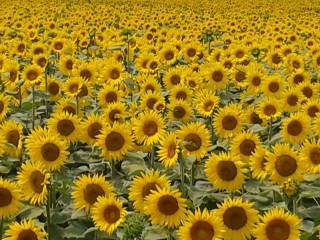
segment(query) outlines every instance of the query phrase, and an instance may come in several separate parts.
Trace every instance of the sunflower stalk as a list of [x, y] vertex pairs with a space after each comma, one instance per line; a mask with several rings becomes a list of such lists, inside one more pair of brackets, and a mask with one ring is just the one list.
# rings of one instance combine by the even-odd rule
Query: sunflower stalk
[[[45, 70], [45, 90], [47, 94], [48, 92], [48, 78], [47, 80], [48, 72], [48, 67], [46, 67]], [[49, 109], [48, 100], [46, 96], [45, 100], [46, 112], [46, 116], [48, 119], [49, 115]]]
[[152, 144], [151, 151], [150, 164], [151, 168], [154, 168], [155, 156], [155, 146], [153, 145]]
[[35, 124], [35, 87], [33, 83], [32, 85], [32, 129], [34, 128]]
[[116, 176], [116, 172], [115, 161], [113, 160], [112, 159], [110, 163], [111, 167], [111, 179], [114, 180]]
[[185, 195], [185, 164], [184, 159], [181, 153], [179, 153], [179, 161], [180, 167], [181, 183], [181, 189], [183, 194]]
[[49, 183], [47, 187], [48, 189], [48, 197], [46, 207], [47, 223], [47, 232], [48, 240], [51, 240], [51, 186]]
[[76, 98], [76, 114], [79, 115], [79, 97], [77, 93]]
[[4, 220], [5, 219], [1, 218], [0, 227], [0, 240], [2, 240], [3, 232]]
[[268, 131], [269, 129], [268, 136], [268, 143], [270, 148], [271, 146], [271, 142], [272, 128], [272, 116], [269, 121], [269, 122], [268, 126], [269, 124], [268, 129], [269, 127]]
[[197, 166], [196, 162], [193, 162], [191, 168], [191, 173], [190, 186], [192, 187], [194, 185], [195, 181], [195, 171]]

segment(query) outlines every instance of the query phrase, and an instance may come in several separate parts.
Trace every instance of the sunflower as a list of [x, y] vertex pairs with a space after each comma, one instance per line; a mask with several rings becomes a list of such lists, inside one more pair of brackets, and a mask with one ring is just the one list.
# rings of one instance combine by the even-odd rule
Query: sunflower
[[[76, 101], [73, 99], [65, 97], [60, 99], [59, 100], [55, 106], [54, 111], [54, 113], [58, 113], [63, 112], [73, 115], [77, 115], [76, 105]], [[81, 109], [82, 108], [78, 107], [80, 111], [79, 113], [78, 111], [78, 115], [81, 115]]]
[[228, 82], [228, 74], [229, 74], [226, 69], [225, 69], [221, 63], [214, 63], [205, 66], [202, 71], [205, 78], [208, 82], [208, 85], [210, 89], [217, 90], [225, 88]]
[[192, 114], [192, 109], [190, 105], [190, 104], [185, 101], [181, 100], [175, 100], [171, 102], [169, 102], [171, 103], [167, 106], [169, 110], [168, 117], [170, 119], [176, 121], [186, 122], [191, 120]]
[[281, 132], [283, 140], [289, 143], [295, 144], [297, 143], [298, 144], [304, 141], [307, 137], [310, 132], [310, 127], [311, 123], [310, 118], [306, 116], [302, 113], [293, 113], [287, 118], [283, 121], [282, 126]]
[[43, 54], [47, 53], [48, 48], [47, 44], [41, 43], [36, 43], [32, 45], [32, 54], [35, 55]]
[[4, 149], [6, 153], [10, 156], [15, 157], [19, 157], [21, 153], [22, 148], [23, 134], [23, 128], [22, 124], [15, 122], [17, 121], [11, 120], [9, 120], [5, 122], [0, 126], [0, 133], [5, 139], [7, 143]]
[[9, 223], [9, 227], [6, 231], [4, 240], [45, 240], [47, 235], [47, 234], [42, 227], [36, 225], [35, 221], [30, 219], [25, 219], [20, 222], [21, 223], [15, 222]]
[[280, 74], [272, 74], [274, 75], [269, 76], [264, 83], [264, 84], [262, 88], [263, 91], [266, 96], [272, 98], [272, 97], [277, 98], [281, 97], [284, 90], [285, 85], [283, 84], [286, 83], [282, 79]]
[[308, 99], [313, 99], [317, 97], [317, 89], [319, 89], [318, 84], [316, 83], [304, 82], [298, 85], [298, 89], [300, 90], [304, 97], [306, 97]]
[[64, 55], [60, 57], [59, 64], [58, 64], [60, 72], [64, 75], [69, 76], [71, 75], [75, 65], [75, 58], [72, 56], [71, 56]]
[[155, 57], [153, 57], [149, 60], [147, 65], [148, 69], [148, 71], [150, 74], [154, 74], [157, 73], [158, 69], [159, 70], [160, 65], [159, 58], [154, 56]]
[[305, 165], [307, 171], [310, 172], [317, 174], [320, 173], [320, 141], [311, 140], [305, 140], [305, 142], [304, 142], [300, 152], [300, 156]]
[[189, 212], [187, 219], [184, 221], [184, 225], [178, 229], [177, 234], [180, 240], [218, 240], [222, 238], [222, 234], [224, 230], [221, 222], [216, 218], [214, 213], [209, 211], [205, 208], [201, 213], [201, 209], [195, 209], [195, 213]]
[[59, 38], [55, 38], [52, 42], [52, 43], [51, 47], [54, 52], [58, 52], [58, 53], [62, 52], [66, 44], [64, 43], [66, 42], [65, 39]]
[[80, 77], [85, 80], [93, 83], [95, 82], [98, 76], [98, 74], [96, 66], [94, 62], [88, 62], [90, 63], [85, 62], [81, 62], [80, 64], [74, 67], [72, 67], [72, 75], [75, 77]]
[[33, 84], [37, 84], [41, 82], [42, 78], [43, 70], [40, 66], [34, 64], [32, 65], [28, 65], [24, 68], [23, 73], [23, 79], [29, 83]]
[[166, 188], [170, 188], [170, 182], [166, 177], [165, 175], [161, 175], [160, 171], [156, 170], [152, 170], [150, 171], [145, 173], [141, 173], [141, 176], [136, 176], [132, 181], [131, 185], [129, 189], [129, 200], [133, 202], [133, 205], [135, 209], [141, 212], [144, 212], [144, 207], [146, 203], [145, 201], [147, 196], [151, 194], [152, 190], [157, 191], [157, 188], [161, 189]]
[[177, 50], [174, 46], [170, 45], [166, 45], [160, 50], [159, 54], [160, 60], [163, 64], [168, 65], [174, 64], [176, 60], [178, 55], [178, 51]]
[[94, 223], [97, 228], [109, 234], [110, 236], [117, 228], [117, 227], [125, 221], [127, 212], [123, 207], [123, 202], [118, 199], [114, 197], [104, 197], [100, 196], [97, 200], [92, 209], [91, 214]]
[[316, 99], [311, 99], [309, 100], [300, 107], [302, 108], [301, 110], [304, 114], [309, 116], [313, 120], [320, 111], [320, 101]]
[[302, 98], [302, 95], [299, 90], [295, 87], [290, 87], [285, 90], [283, 94], [283, 99], [284, 103], [283, 107], [284, 111], [289, 112], [294, 112], [298, 111], [300, 106], [300, 102]]
[[216, 189], [234, 191], [238, 189], [243, 185], [245, 181], [245, 177], [244, 173], [243, 164], [238, 156], [232, 156], [228, 153], [222, 153], [218, 155], [214, 154], [210, 156], [205, 165], [205, 173], [207, 177]]
[[282, 105], [283, 105], [280, 101], [276, 99], [264, 98], [263, 100], [259, 102], [258, 109], [258, 113], [260, 118], [268, 120], [271, 118], [275, 118], [281, 115]]
[[80, 77], [71, 77], [73, 78], [69, 78], [64, 84], [64, 92], [70, 97], [74, 97], [79, 96], [83, 87], [85, 80], [84, 80]]
[[254, 232], [254, 234], [257, 240], [295, 240], [300, 239], [300, 234], [299, 230], [300, 224], [300, 219], [295, 215], [291, 214], [287, 212], [282, 208], [272, 208], [265, 213], [261, 218], [261, 222], [257, 226]]
[[5, 117], [6, 119], [6, 116], [10, 109], [9, 107], [9, 103], [10, 99], [9, 97], [4, 95], [1, 93], [0, 94], [0, 121], [2, 121]]
[[223, 203], [218, 205], [217, 215], [219, 219], [222, 219], [224, 227], [226, 230], [223, 234], [223, 239], [227, 240], [231, 240], [235, 239], [242, 240], [250, 239], [256, 223], [259, 219], [257, 210], [253, 208], [254, 203], [248, 201], [241, 198], [237, 198], [233, 199], [227, 198], [229, 199], [225, 199]]
[[114, 86], [122, 82], [123, 78], [125, 77], [123, 66], [121, 63], [115, 62], [109, 62], [102, 71], [102, 76], [101, 76], [103, 83], [107, 83], [109, 85]]
[[0, 77], [3, 80], [5, 85], [8, 86], [12, 86], [13, 83], [14, 85], [19, 78], [19, 64], [17, 61], [13, 60], [6, 60], [4, 64], [2, 70], [2, 74], [1, 72]]
[[252, 172], [252, 176], [256, 179], [262, 181], [266, 179], [268, 175], [268, 171], [267, 173], [266, 168], [267, 159], [266, 161], [267, 150], [261, 146], [257, 148], [256, 148], [254, 152], [250, 157], [249, 160], [250, 164], [250, 168]]
[[240, 44], [235, 44], [231, 46], [230, 47], [231, 51], [235, 61], [239, 63], [240, 63], [247, 59], [248, 57], [248, 50], [244, 45]]
[[35, 64], [44, 69], [47, 65], [49, 62], [48, 56], [44, 54], [40, 54], [35, 56], [34, 57], [32, 61], [34, 65]]
[[231, 137], [241, 132], [242, 126], [244, 122], [244, 115], [243, 117], [241, 106], [237, 104], [232, 103], [221, 108], [218, 111], [214, 116], [213, 125], [215, 129], [215, 132], [218, 137], [226, 138], [227, 137]]
[[305, 165], [299, 157], [297, 152], [287, 144], [276, 144], [273, 148], [273, 153], [268, 151], [266, 158], [267, 160], [266, 165], [266, 169], [269, 174], [271, 179], [274, 183], [281, 184], [289, 179], [298, 180], [302, 180], [302, 174], [305, 169]]
[[100, 91], [99, 90], [98, 97], [99, 103], [101, 107], [106, 107], [108, 104], [116, 102], [120, 102], [123, 96], [123, 92], [116, 87], [114, 86], [105, 85]]
[[190, 43], [189, 43], [184, 46], [183, 47], [182, 51], [184, 59], [188, 61], [189, 62], [193, 62], [198, 59], [198, 55], [200, 48], [199, 49], [199, 44], [196, 42], [192, 42]]
[[250, 93], [257, 93], [262, 91], [262, 89], [261, 89], [264, 84], [266, 77], [266, 73], [262, 66], [256, 63], [253, 63], [248, 66], [247, 75], [246, 81], [247, 89]]
[[101, 155], [104, 159], [109, 160], [115, 160], [117, 161], [122, 160], [125, 155], [132, 149], [133, 145], [133, 138], [131, 134], [131, 130], [130, 125], [124, 124], [114, 123], [113, 126], [106, 126], [101, 130], [101, 134], [97, 136], [96, 144], [101, 150]]
[[170, 101], [177, 100], [188, 101], [189, 103], [192, 99], [192, 92], [190, 88], [186, 85], [182, 84], [178, 84], [180, 85], [175, 86], [170, 89]]
[[295, 86], [301, 83], [308, 82], [310, 78], [310, 75], [303, 69], [299, 69], [294, 71], [289, 75], [287, 80], [290, 84]]
[[125, 119], [127, 115], [126, 106], [124, 103], [119, 102], [109, 103], [108, 105], [104, 110], [104, 115], [108, 123], [112, 124], [112, 123], [116, 122], [120, 123], [124, 123]]
[[20, 201], [21, 199], [21, 194], [18, 187], [15, 183], [0, 177], [0, 219], [5, 219], [17, 213], [22, 205]]
[[203, 116], [206, 117], [211, 117], [213, 113], [214, 110], [219, 106], [219, 102], [220, 100], [218, 96], [215, 96], [214, 92], [208, 89], [198, 89], [200, 90], [196, 92], [196, 96], [194, 101], [196, 110]]
[[150, 54], [145, 54], [143, 53], [139, 55], [136, 60], [136, 63], [137, 69], [140, 71], [138, 72], [147, 73], [149, 72], [149, 61], [154, 57]]
[[272, 50], [268, 53], [267, 60], [268, 60], [268, 64], [274, 69], [276, 69], [280, 68], [283, 64], [283, 56], [281, 52], [279, 50], [279, 52]]
[[91, 209], [96, 202], [98, 197], [101, 196], [112, 197], [116, 194], [114, 192], [115, 190], [111, 183], [106, 180], [104, 176], [96, 174], [92, 176], [86, 175], [82, 175], [77, 178], [73, 184], [73, 189], [71, 193], [71, 197], [73, 201], [73, 204], [76, 209], [82, 209], [86, 212], [90, 212]]
[[178, 159], [178, 155], [180, 151], [179, 146], [179, 140], [177, 137], [176, 133], [172, 132], [171, 133], [167, 133], [165, 137], [161, 139], [159, 144], [160, 144], [158, 152], [159, 161], [167, 168], [175, 165]]
[[141, 88], [141, 92], [145, 94], [150, 92], [152, 93], [157, 92], [161, 92], [161, 86], [155, 78], [151, 76], [147, 76], [149, 77], [143, 77], [143, 82], [139, 83], [139, 84]]
[[185, 75], [182, 68], [174, 67], [176, 68], [170, 68], [165, 74], [163, 79], [166, 87], [168, 88], [166, 89], [170, 89], [175, 86], [178, 85], [184, 81]]
[[182, 154], [186, 156], [192, 156], [199, 160], [204, 157], [207, 153], [210, 145], [210, 133], [204, 124], [200, 122], [193, 122], [185, 125], [181, 127], [177, 134], [179, 138], [182, 142], [183, 143], [183, 147]]
[[132, 129], [133, 129], [134, 136], [136, 140], [139, 144], [150, 145], [157, 143], [158, 143], [165, 133], [165, 123], [163, 118], [158, 114], [154, 111], [149, 111], [141, 113], [140, 113], [137, 119], [134, 119], [133, 125]]
[[258, 135], [252, 132], [248, 131], [244, 131], [233, 138], [231, 146], [231, 151], [232, 155], [236, 155], [240, 157], [240, 160], [244, 161], [246, 163], [249, 159], [251, 155], [255, 152], [256, 148], [260, 147], [261, 145], [260, 140]]
[[53, 116], [48, 120], [48, 128], [53, 132], [51, 133], [56, 134], [58, 135], [69, 142], [74, 142], [78, 140], [80, 135], [79, 131], [80, 121], [76, 115], [72, 115], [66, 112], [55, 112]]
[[157, 191], [152, 191], [145, 199], [144, 212], [151, 217], [151, 224], [157, 224], [166, 226], [170, 228], [176, 227], [180, 225], [183, 220], [185, 219], [187, 210], [186, 209], [186, 199], [181, 197], [182, 193], [175, 189], [165, 188], [161, 189], [157, 186]]
[[49, 94], [49, 100], [52, 101], [57, 101], [61, 96], [61, 82], [53, 77], [48, 77], [47, 82], [47, 91]]
[[250, 105], [244, 110], [245, 112], [246, 118], [246, 122], [249, 124], [255, 124], [264, 125], [264, 123], [263, 119], [260, 118], [256, 110], [256, 106], [252, 105]]
[[45, 168], [51, 171], [59, 170], [63, 166], [67, 160], [68, 155], [67, 148], [67, 143], [59, 137], [59, 135], [47, 130], [37, 129], [32, 132], [27, 138], [26, 143], [26, 148], [29, 154], [31, 160], [35, 162], [39, 162], [43, 164]]
[[141, 104], [140, 104], [142, 109], [152, 110], [156, 110], [155, 107], [157, 103], [161, 103], [164, 104], [165, 102], [164, 98], [161, 93], [162, 92], [147, 92], [149, 93], [141, 94]]
[[91, 114], [87, 116], [87, 118], [82, 121], [80, 127], [82, 130], [81, 132], [82, 136], [81, 138], [82, 140], [90, 145], [94, 145], [96, 142], [98, 138], [98, 135], [101, 134], [101, 131], [105, 123], [103, 116], [92, 113]]
[[23, 190], [22, 195], [24, 200], [30, 201], [30, 203], [35, 205], [38, 204], [42, 204], [46, 201], [48, 193], [47, 186], [49, 182], [50, 175], [43, 166], [41, 162], [34, 162], [29, 160], [22, 164], [21, 171], [17, 173], [18, 184]]

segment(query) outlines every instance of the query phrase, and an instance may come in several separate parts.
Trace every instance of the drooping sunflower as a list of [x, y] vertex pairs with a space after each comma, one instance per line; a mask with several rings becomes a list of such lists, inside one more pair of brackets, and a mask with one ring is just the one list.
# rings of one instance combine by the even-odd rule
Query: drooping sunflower
[[289, 179], [298, 180], [302, 180], [302, 174], [305, 169], [305, 165], [299, 157], [297, 152], [287, 144], [276, 144], [273, 148], [273, 152], [268, 152], [266, 157], [267, 161], [266, 165], [266, 169], [270, 175], [270, 178], [274, 183], [281, 184]]
[[7, 143], [4, 149], [6, 153], [10, 156], [15, 157], [19, 157], [21, 153], [22, 148], [23, 134], [23, 130], [22, 132], [23, 127], [22, 124], [15, 122], [17, 121], [11, 120], [9, 120], [5, 122], [0, 126], [0, 133], [5, 139]]
[[105, 107], [109, 104], [112, 103], [121, 101], [123, 95], [122, 91], [121, 91], [114, 86], [105, 85], [99, 92], [98, 94], [98, 98], [100, 106]]
[[21, 170], [17, 175], [18, 185], [23, 189], [22, 194], [23, 199], [28, 201], [32, 204], [36, 205], [38, 204], [42, 204], [46, 201], [48, 192], [47, 189], [47, 185], [49, 182], [50, 174], [46, 170], [41, 162], [37, 161], [32, 161], [28, 160], [22, 165]]
[[215, 213], [209, 211], [205, 208], [201, 213], [201, 209], [195, 209], [195, 213], [189, 212], [187, 219], [185, 221], [183, 226], [181, 226], [177, 232], [177, 234], [180, 240], [218, 240], [222, 238], [222, 234], [224, 230], [221, 222], [215, 217]]
[[144, 212], [151, 217], [151, 224], [157, 224], [166, 226], [170, 228], [176, 227], [180, 225], [183, 220], [185, 219], [187, 210], [186, 209], [186, 199], [181, 196], [182, 194], [177, 189], [163, 188], [164, 189], [157, 188], [157, 191], [153, 191], [146, 197], [145, 201], [145, 205]]
[[20, 222], [14, 222], [10, 224], [9, 223], [9, 227], [6, 231], [4, 240], [45, 240], [47, 235], [47, 234], [42, 227], [36, 225], [35, 221], [31, 219], [25, 219]]
[[112, 197], [115, 195], [114, 188], [111, 183], [106, 180], [104, 176], [96, 174], [92, 176], [88, 175], [81, 175], [74, 181], [73, 185], [73, 189], [71, 193], [72, 201], [73, 199], [73, 204], [76, 209], [82, 209], [86, 212], [90, 212], [91, 209], [96, 202], [98, 197], [101, 196]]
[[2, 79], [4, 82], [5, 86], [10, 87], [14, 84], [15, 84], [18, 79], [19, 75], [19, 64], [17, 61], [13, 60], [6, 60], [2, 68], [2, 72], [0, 75]]
[[253, 202], [250, 202], [241, 198], [237, 198], [233, 199], [227, 198], [229, 199], [225, 199], [223, 203], [218, 205], [217, 216], [221, 219], [226, 230], [223, 234], [223, 239], [227, 240], [231, 240], [236, 239], [243, 240], [250, 239], [255, 228], [255, 224], [259, 219], [257, 210], [253, 208]]
[[217, 113], [216, 113], [213, 121], [213, 125], [215, 129], [215, 133], [216, 133], [218, 137], [226, 138], [227, 137], [231, 137], [241, 132], [242, 127], [244, 120], [244, 119], [240, 105], [236, 104], [229, 104], [219, 109]]
[[122, 159], [127, 153], [127, 152], [131, 150], [133, 146], [133, 138], [131, 132], [131, 128], [129, 124], [123, 124], [115, 123], [111, 126], [106, 126], [101, 130], [101, 134], [97, 136], [96, 144], [101, 150], [101, 156], [106, 160], [112, 161], [110, 160], [118, 161]]
[[94, 205], [91, 212], [91, 215], [94, 223], [97, 228], [109, 234], [110, 235], [116, 230], [119, 225], [125, 221], [125, 219], [127, 212], [123, 207], [123, 202], [118, 199], [114, 197], [111, 197], [99, 196], [96, 203]]
[[165, 133], [165, 124], [164, 120], [159, 114], [154, 111], [149, 111], [141, 113], [140, 114], [137, 119], [134, 120], [133, 126], [133, 130], [134, 136], [136, 140], [139, 144], [149, 145], [153, 144], [158, 143]]
[[159, 161], [167, 168], [175, 165], [178, 159], [178, 155], [180, 151], [179, 146], [179, 142], [180, 142], [176, 134], [177, 133], [172, 132], [171, 133], [167, 133], [165, 137], [161, 140], [160, 139], [160, 144], [159, 149], [157, 153], [159, 158]]
[[15, 183], [0, 177], [0, 219], [5, 219], [17, 213], [22, 205], [20, 201], [21, 199], [21, 194], [18, 187]]
[[254, 232], [254, 234], [257, 240], [286, 240], [295, 240], [300, 239], [300, 233], [299, 229], [300, 225], [300, 220], [297, 216], [287, 212], [282, 208], [272, 208], [265, 213], [261, 218], [261, 222], [257, 226]]
[[231, 151], [232, 155], [236, 155], [240, 157], [240, 160], [244, 161], [246, 163], [257, 148], [261, 146], [260, 140], [258, 135], [252, 132], [248, 131], [244, 131], [233, 138], [231, 146]]
[[192, 114], [192, 109], [189, 103], [185, 101], [181, 100], [174, 100], [176, 101], [171, 101], [169, 105], [167, 106], [169, 110], [168, 117], [170, 119], [176, 121], [186, 122], [191, 120]]
[[80, 135], [79, 128], [80, 124], [80, 120], [79, 119], [76, 115], [72, 115], [66, 112], [55, 112], [52, 117], [48, 120], [48, 127], [52, 132], [53, 133], [58, 135], [62, 138], [69, 142], [74, 142], [78, 140]]
[[9, 106], [9, 102], [10, 98], [9, 97], [4, 95], [1, 92], [0, 95], [0, 121], [2, 121], [6, 116], [10, 109]]
[[267, 150], [261, 146], [257, 148], [256, 148], [254, 152], [250, 157], [249, 159], [250, 165], [250, 170], [251, 168], [253, 178], [257, 179], [261, 181], [262, 181], [267, 178], [268, 174], [268, 173], [266, 170], [266, 165], [267, 161], [266, 158]]
[[185, 125], [181, 127], [181, 128], [177, 133], [177, 134], [183, 145], [182, 154], [186, 156], [192, 156], [199, 160], [204, 157], [207, 153], [210, 145], [210, 133], [209, 131], [203, 123], [199, 122], [193, 122]]
[[200, 90], [196, 92], [196, 96], [194, 101], [196, 110], [203, 116], [206, 117], [211, 117], [213, 113], [213, 112], [219, 105], [219, 101], [220, 101], [218, 96], [215, 96], [214, 92], [208, 89], [198, 89]]
[[307, 171], [315, 174], [320, 173], [320, 141], [311, 140], [305, 140], [305, 142], [304, 142], [300, 152], [300, 156], [302, 159], [305, 165]]
[[94, 114], [92, 113], [84, 120], [81, 123], [80, 129], [81, 128], [82, 129], [81, 134], [81, 140], [89, 144], [90, 145], [94, 145], [96, 142], [98, 138], [98, 135], [101, 134], [102, 129], [105, 124], [104, 118], [100, 115]]
[[152, 170], [150, 171], [145, 173], [141, 173], [141, 176], [136, 176], [132, 181], [131, 185], [129, 189], [129, 200], [133, 202], [133, 205], [136, 210], [142, 212], [143, 214], [146, 201], [145, 203], [146, 198], [151, 192], [152, 190], [157, 191], [157, 189], [170, 188], [170, 182], [166, 177], [165, 175], [161, 175], [160, 171], [156, 170]]
[[216, 189], [234, 191], [238, 189], [243, 185], [245, 181], [245, 177], [243, 168], [243, 164], [240, 160], [238, 156], [233, 156], [228, 153], [222, 153], [218, 155], [214, 154], [210, 156], [205, 165], [205, 173], [207, 177], [212, 184]]
[[281, 132], [283, 140], [289, 143], [296, 144], [302, 143], [306, 138], [310, 132], [310, 127], [311, 123], [310, 118], [306, 116], [302, 113], [292, 113], [290, 116], [283, 121], [282, 126]]
[[37, 162], [41, 162], [47, 170], [52, 171], [58, 170], [64, 165], [67, 160], [68, 153], [67, 150], [67, 142], [59, 137], [60, 136], [50, 131], [45, 130], [45, 131], [40, 130], [36, 130], [31, 133], [27, 138], [26, 143], [26, 148], [31, 160]]

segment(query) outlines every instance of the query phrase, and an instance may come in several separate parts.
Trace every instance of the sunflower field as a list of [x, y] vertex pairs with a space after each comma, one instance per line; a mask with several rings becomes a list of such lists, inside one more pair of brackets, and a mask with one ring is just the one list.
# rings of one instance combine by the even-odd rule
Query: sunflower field
[[113, 0], [1, 0], [0, 19], [0, 240], [255, 240], [315, 240], [320, 238], [320, 0], [314, 0]]

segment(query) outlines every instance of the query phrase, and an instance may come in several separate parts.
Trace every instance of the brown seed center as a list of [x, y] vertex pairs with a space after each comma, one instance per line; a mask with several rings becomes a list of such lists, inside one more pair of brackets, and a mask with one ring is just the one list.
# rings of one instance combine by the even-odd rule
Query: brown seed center
[[35, 232], [30, 229], [24, 229], [26, 230], [22, 230], [19, 234], [17, 240], [38, 240], [38, 238]]
[[73, 68], [73, 64], [74, 64], [72, 60], [68, 59], [65, 64], [65, 65], [68, 70], [72, 70]]
[[[316, 106], [310, 106], [307, 111], [309, 116], [311, 117], [315, 117], [318, 112], [320, 111], [318, 107]], [[1, 109], [0, 111], [1, 113]]]
[[170, 81], [173, 85], [176, 85], [180, 83], [181, 79], [181, 77], [179, 75], [175, 74], [171, 76]]
[[278, 91], [280, 87], [278, 83], [276, 82], [272, 82], [268, 85], [268, 89], [273, 93], [277, 92]]
[[252, 112], [250, 116], [250, 119], [251, 123], [256, 124], [261, 124], [263, 121], [259, 116], [257, 113], [253, 112]]
[[231, 181], [235, 179], [237, 175], [237, 168], [235, 164], [235, 163], [230, 160], [221, 160], [223, 161], [219, 161], [219, 162], [217, 165], [217, 173], [221, 180], [222, 179], [224, 181]]
[[30, 176], [30, 181], [31, 187], [33, 190], [35, 192], [39, 194], [42, 193], [43, 189], [43, 184], [45, 177], [40, 171], [36, 170], [32, 172]]
[[199, 220], [193, 224], [190, 230], [190, 232], [191, 240], [212, 240], [214, 236], [214, 229], [212, 225], [208, 222], [203, 220]]
[[143, 125], [143, 130], [144, 134], [150, 137], [154, 135], [158, 132], [158, 128], [157, 123], [151, 120], [146, 121]]
[[287, 126], [287, 131], [290, 135], [295, 136], [297, 136], [302, 133], [303, 129], [303, 126], [300, 121], [296, 120], [292, 120]]
[[87, 132], [90, 138], [95, 139], [97, 139], [97, 136], [102, 132], [100, 132], [102, 128], [102, 126], [99, 122], [95, 122], [93, 123], [88, 126]]
[[86, 69], [84, 69], [80, 71], [80, 75], [83, 79], [88, 80], [90, 80], [92, 76], [92, 72], [91, 74], [90, 70]]
[[4, 109], [4, 104], [0, 99], [0, 112], [1, 114]]
[[121, 149], [124, 145], [125, 144], [125, 140], [123, 136], [119, 133], [114, 131], [111, 131], [107, 136], [105, 140], [105, 145], [107, 149], [107, 150], [112, 151], [117, 151]]
[[12, 195], [10, 191], [8, 189], [0, 187], [0, 207], [4, 207], [9, 206], [12, 201], [13, 196]]
[[239, 147], [240, 149], [240, 151], [243, 155], [248, 156], [253, 155], [251, 154], [255, 151], [256, 145], [254, 141], [250, 139], [244, 139], [241, 143]]
[[313, 94], [313, 91], [310, 87], [306, 86], [308, 87], [304, 87], [302, 90], [302, 92], [304, 95], [305, 96], [308, 98], [311, 98]]
[[26, 75], [28, 80], [32, 81], [36, 79], [37, 79], [37, 78], [39, 75], [37, 71], [36, 70], [32, 70], [32, 69], [28, 71]]
[[6, 138], [7, 142], [17, 147], [19, 143], [20, 137], [19, 131], [15, 129], [10, 131], [9, 131], [6, 136]]
[[281, 58], [279, 54], [276, 53], [272, 55], [272, 62], [275, 64], [279, 64], [281, 62]]
[[197, 134], [193, 133], [189, 133], [189, 134], [185, 136], [184, 141], [186, 142], [185, 145], [184, 145], [187, 150], [191, 152], [194, 151], [196, 151], [200, 149], [202, 144], [202, 139]]
[[118, 109], [114, 109], [110, 111], [109, 115], [109, 119], [114, 122], [115, 121], [119, 120], [119, 114], [121, 114], [121, 113]]
[[105, 96], [105, 99], [107, 103], [109, 103], [116, 102], [117, 100], [117, 93], [116, 93], [112, 91], [108, 92]]
[[310, 160], [314, 165], [316, 165], [320, 164], [320, 149], [319, 147], [315, 147], [311, 149], [309, 154]]
[[247, 220], [248, 220], [246, 212], [242, 207], [238, 207], [234, 206], [235, 207], [231, 207], [226, 210], [223, 215], [223, 221], [226, 226], [230, 229], [234, 230], [238, 230], [242, 228], [247, 224]]
[[41, 153], [43, 158], [47, 161], [51, 162], [56, 161], [60, 154], [60, 150], [58, 146], [53, 143], [45, 143], [41, 148]]
[[287, 103], [291, 106], [296, 106], [298, 102], [298, 97], [295, 95], [289, 95], [287, 98]]
[[101, 186], [97, 184], [92, 183], [87, 185], [84, 190], [84, 197], [85, 201], [92, 205], [93, 204], [96, 202], [98, 197], [101, 196], [105, 195], [105, 192]]
[[296, 159], [295, 159], [288, 155], [284, 154], [285, 155], [281, 155], [276, 158], [275, 167], [278, 173], [283, 177], [287, 177], [295, 173], [295, 172], [297, 168], [297, 164]]
[[182, 91], [178, 91], [176, 95], [176, 99], [179, 100], [185, 100], [187, 97], [187, 93], [181, 90]]
[[194, 57], [196, 54], [196, 49], [193, 48], [189, 48], [187, 51], [188, 58], [189, 57]]
[[48, 89], [49, 93], [52, 95], [57, 95], [59, 92], [59, 85], [55, 82], [51, 82], [50, 84], [49, 82]]
[[272, 219], [267, 225], [265, 231], [266, 234], [268, 239], [271, 240], [286, 240], [289, 238], [290, 234], [290, 226], [287, 222], [282, 219]]
[[212, 80], [216, 82], [219, 82], [223, 80], [223, 73], [221, 71], [217, 70], [213, 72], [211, 78], [212, 76]]
[[167, 50], [164, 55], [165, 59], [168, 60], [172, 60], [174, 58], [174, 54], [171, 50]]
[[147, 107], [151, 110], [153, 109], [155, 104], [156, 104], [157, 100], [157, 99], [152, 97], [148, 99], [146, 103]]
[[237, 119], [233, 116], [232, 115], [228, 115], [224, 117], [223, 116], [222, 123], [221, 121], [223, 129], [231, 131], [232, 130], [236, 128], [238, 123]]
[[151, 192], [151, 190], [157, 190], [157, 188], [158, 184], [155, 182], [148, 182], [150, 183], [146, 183], [143, 187], [142, 192], [142, 197], [144, 198], [150, 194]]
[[158, 206], [159, 211], [163, 214], [169, 216], [175, 214], [179, 209], [178, 200], [177, 202], [176, 198], [170, 195], [165, 195], [160, 197], [157, 204]]
[[118, 79], [120, 76], [120, 71], [116, 68], [115, 68], [111, 70], [110, 73], [110, 78], [114, 80]]
[[261, 82], [261, 78], [258, 76], [254, 76], [252, 79], [252, 84], [255, 86], [259, 86]]
[[173, 111], [173, 114], [175, 118], [179, 119], [183, 118], [186, 114], [186, 110], [181, 106], [176, 106]]
[[265, 106], [263, 110], [265, 114], [265, 115], [270, 116], [274, 115], [276, 113], [276, 109], [273, 105], [269, 104]]
[[113, 224], [117, 222], [120, 218], [120, 211], [118, 207], [114, 205], [109, 205], [111, 206], [107, 206], [104, 210], [104, 218], [109, 224]]
[[61, 134], [63, 136], [69, 136], [75, 129], [75, 127], [72, 121], [68, 119], [62, 119], [64, 120], [59, 120], [57, 125], [57, 129], [60, 135]]

